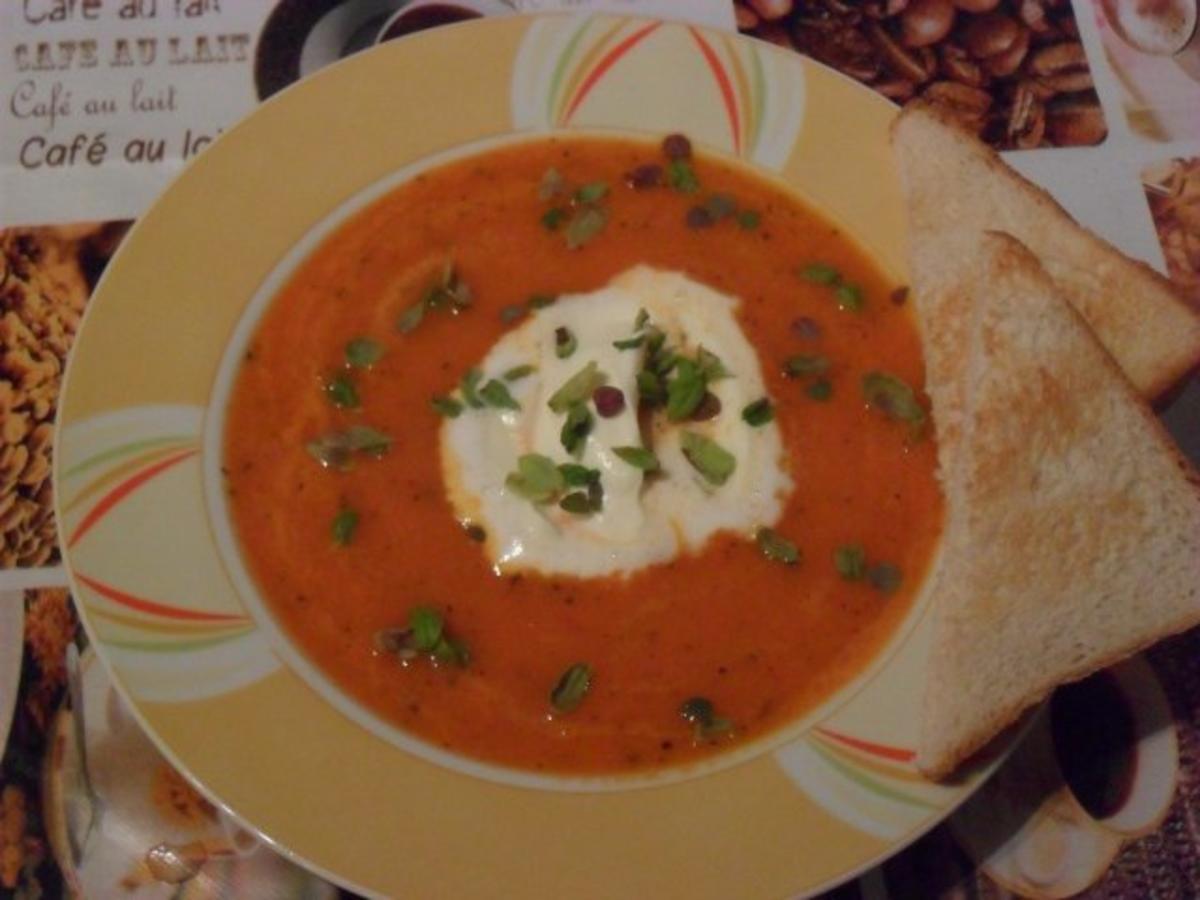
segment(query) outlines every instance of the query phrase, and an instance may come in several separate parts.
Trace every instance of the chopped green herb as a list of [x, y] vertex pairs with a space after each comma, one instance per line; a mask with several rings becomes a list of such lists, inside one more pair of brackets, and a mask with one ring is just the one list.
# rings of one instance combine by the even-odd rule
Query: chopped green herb
[[661, 405], [666, 399], [666, 389], [661, 377], [652, 371], [648, 370], [641, 370], [636, 377], [640, 403], [652, 407]]
[[836, 571], [845, 581], [860, 581], [867, 575], [867, 560], [864, 548], [859, 544], [850, 544], [838, 547], [834, 555], [834, 563]]
[[812, 399], [819, 402], [823, 402], [830, 399], [832, 395], [832, 383], [826, 378], [821, 378], [814, 380], [806, 389], [806, 394]]
[[573, 456], [578, 456], [582, 453], [586, 439], [593, 426], [593, 416], [584, 403], [577, 403], [570, 407], [560, 433], [560, 440], [567, 453]]
[[649, 322], [649, 313], [644, 308], [640, 308], [635, 318], [633, 329], [636, 332], [640, 331]]
[[600, 371], [595, 361], [591, 361], [563, 384], [548, 400], [549, 409], [557, 413], [565, 413], [574, 405], [588, 400], [596, 388], [601, 386], [607, 382], [607, 375]]
[[503, 373], [502, 377], [507, 381], [514, 382], [523, 379], [536, 371], [536, 367], [529, 364], [522, 364], [509, 369]]
[[726, 368], [718, 356], [701, 346], [698, 350], [696, 361], [707, 382], [711, 383], [720, 380], [732, 377], [732, 373]]
[[716, 221], [733, 215], [737, 210], [737, 204], [734, 198], [726, 194], [713, 194], [705, 201], [703, 209]]
[[537, 196], [540, 201], [545, 202], [565, 191], [565, 180], [558, 170], [552, 167], [544, 172], [539, 182]]
[[703, 697], [691, 697], [681, 705], [679, 711], [682, 718], [693, 726], [693, 732], [696, 740], [706, 740], [731, 731], [733, 726], [731, 721], [723, 717], [716, 716], [714, 707], [711, 701]]
[[424, 301], [419, 301], [410, 306], [401, 314], [396, 323], [396, 327], [401, 333], [408, 334], [415, 330], [420, 324], [424, 317], [426, 309], [426, 305]]
[[571, 330], [564, 326], [561, 326], [555, 329], [555, 350], [556, 356], [560, 359], [566, 359], [573, 355], [577, 348], [578, 344], [577, 338]]
[[436, 395], [430, 399], [430, 406], [440, 415], [447, 418], [456, 418], [463, 412], [463, 404], [452, 397], [441, 395]]
[[658, 354], [662, 351], [664, 345], [667, 337], [665, 333], [656, 327], [650, 326], [645, 333], [647, 338], [646, 343], [647, 354], [650, 358]]
[[483, 408], [485, 404], [478, 394], [478, 387], [483, 378], [483, 373], [479, 369], [473, 368], [467, 371], [462, 378], [459, 386], [463, 399], [467, 406], [476, 409]]
[[346, 363], [353, 368], [369, 368], [380, 360], [384, 354], [384, 347], [377, 341], [364, 337], [359, 337], [347, 342], [344, 352]]
[[602, 208], [589, 206], [580, 209], [572, 216], [570, 221], [567, 225], [565, 233], [566, 244], [569, 249], [577, 249], [589, 242], [601, 233], [607, 224], [607, 214]]
[[457, 314], [468, 308], [472, 302], [472, 290], [461, 278], [452, 260], [447, 260], [438, 279], [426, 289], [421, 301], [426, 310], [438, 309], [448, 307], [452, 313]]
[[390, 448], [392, 439], [385, 434], [369, 426], [361, 425], [351, 426], [345, 433], [351, 449], [376, 457], [382, 457]]
[[752, 427], [762, 427], [774, 419], [774, 408], [769, 398], [763, 397], [745, 406], [742, 411], [742, 419]]
[[613, 347], [619, 350], [624, 350], [635, 349], [643, 345], [646, 339], [646, 335], [638, 335], [633, 337], [612, 342]]
[[758, 228], [761, 222], [761, 214], [753, 210], [743, 210], [737, 213], [736, 220], [738, 225], [745, 230], [754, 230]]
[[755, 540], [761, 552], [767, 559], [792, 565], [800, 561], [800, 551], [795, 544], [770, 528], [762, 527], [756, 533]]
[[576, 491], [563, 496], [559, 503], [559, 507], [565, 511], [577, 515], [589, 515], [598, 510], [587, 491]]
[[441, 664], [452, 665], [459, 667], [466, 667], [470, 661], [470, 654], [466, 645], [461, 641], [443, 636], [430, 652], [435, 661]]
[[519, 410], [521, 406], [513, 397], [508, 388], [502, 381], [491, 379], [479, 390], [479, 395], [489, 407], [501, 409]]
[[834, 285], [840, 283], [841, 275], [838, 269], [828, 264], [816, 262], [803, 267], [800, 271], [800, 276], [806, 280], [815, 283], [826, 285]]
[[644, 472], [654, 472], [660, 468], [660, 462], [654, 453], [647, 448], [636, 446], [621, 446], [612, 448], [615, 455], [628, 464]]
[[560, 713], [570, 713], [579, 707], [591, 686], [592, 670], [587, 663], [576, 663], [568, 668], [561, 676], [550, 693], [550, 703], [554, 710]]
[[864, 299], [861, 287], [855, 284], [843, 283], [836, 288], [835, 295], [839, 308], [853, 312], [861, 311], [864, 305]]
[[567, 487], [585, 487], [600, 480], [600, 471], [575, 463], [559, 464], [559, 470]]
[[436, 648], [443, 637], [444, 622], [440, 613], [431, 607], [423, 606], [416, 606], [409, 612], [409, 627], [411, 632], [410, 643], [413, 649], [423, 652], [430, 652]]
[[549, 231], [557, 231], [562, 225], [568, 214], [567, 210], [559, 207], [552, 207], [544, 212], [540, 220], [543, 227]]
[[517, 322], [526, 315], [526, 309], [518, 305], [508, 305], [501, 309], [500, 314], [501, 323], [510, 324]]
[[889, 563], [877, 563], [868, 570], [866, 577], [871, 586], [883, 593], [888, 594], [894, 593], [899, 588], [902, 579], [900, 570], [896, 565]]
[[700, 189], [700, 183], [693, 167], [686, 159], [678, 158], [670, 161], [667, 167], [667, 184], [680, 193], [690, 194], [695, 193]]
[[686, 459], [708, 483], [718, 486], [725, 484], [736, 467], [736, 458], [714, 441], [696, 432], [684, 431], [681, 436], [682, 450]]
[[506, 485], [526, 499], [536, 503], [546, 503], [552, 501], [564, 488], [565, 480], [562, 474], [552, 460], [540, 454], [524, 454], [517, 459], [517, 471], [507, 475]]
[[352, 539], [359, 522], [359, 516], [357, 512], [345, 506], [335, 516], [331, 525], [331, 534], [334, 543], [339, 546], [347, 546]]
[[545, 294], [534, 294], [529, 297], [526, 305], [533, 310], [539, 310], [554, 304], [557, 298], [553, 295]]
[[345, 409], [358, 409], [361, 405], [359, 395], [352, 379], [347, 375], [336, 375], [325, 384], [324, 390], [327, 398], [334, 407]]
[[830, 369], [830, 361], [826, 356], [811, 354], [797, 354], [787, 359], [784, 363], [783, 368], [784, 374], [790, 377], [799, 377], [824, 374]]
[[669, 420], [677, 422], [685, 420], [691, 416], [703, 399], [707, 389], [707, 380], [701, 367], [691, 360], [682, 357], [677, 363], [675, 375], [667, 385], [667, 415]]
[[581, 186], [575, 191], [574, 198], [575, 202], [582, 204], [588, 204], [595, 203], [604, 198], [609, 192], [609, 185], [603, 181], [595, 181]]
[[915, 436], [920, 436], [926, 423], [926, 412], [910, 386], [898, 377], [882, 371], [867, 372], [862, 378], [861, 385], [865, 400], [873, 407], [880, 410], [893, 419], [909, 423]]

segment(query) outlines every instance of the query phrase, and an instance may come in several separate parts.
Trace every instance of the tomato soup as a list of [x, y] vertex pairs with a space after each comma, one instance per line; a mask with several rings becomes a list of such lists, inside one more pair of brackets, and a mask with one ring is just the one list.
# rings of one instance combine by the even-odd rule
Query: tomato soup
[[[920, 590], [942, 527], [932, 430], [925, 425], [922, 354], [904, 293], [849, 236], [802, 200], [740, 165], [695, 153], [676, 135], [662, 145], [598, 137], [540, 139], [502, 146], [419, 173], [339, 226], [303, 261], [266, 311], [249, 345], [231, 393], [223, 445], [229, 507], [245, 561], [267, 606], [312, 664], [374, 714], [433, 746], [477, 760], [548, 773], [611, 774], [685, 764], [756, 740], [808, 713], [863, 670], [896, 632]], [[739, 299], [735, 320], [757, 355], [792, 485], [778, 519], [754, 533], [719, 532], [700, 548], [627, 574], [585, 578], [509, 569], [490, 559], [482, 542], [488, 523], [464, 523], [448, 498], [439, 447], [445, 415], [474, 414], [458, 385], [499, 339], [557, 296], [597, 290], [636, 265], [673, 271]], [[707, 415], [766, 419], [760, 408], [708, 410]], [[660, 376], [668, 388], [679, 367]]]

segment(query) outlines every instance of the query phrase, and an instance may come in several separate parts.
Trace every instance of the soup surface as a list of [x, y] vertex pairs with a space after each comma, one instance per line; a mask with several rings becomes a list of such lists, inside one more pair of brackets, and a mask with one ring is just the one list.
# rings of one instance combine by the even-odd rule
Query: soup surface
[[[597, 775], [681, 764], [758, 738], [809, 711], [863, 669], [895, 631], [918, 593], [942, 526], [931, 429], [922, 427], [922, 356], [903, 293], [846, 234], [794, 196], [732, 162], [686, 154], [686, 147], [582, 136], [506, 145], [423, 172], [378, 200], [334, 231], [298, 268], [258, 325], [234, 385], [226, 422], [225, 465], [230, 512], [248, 566], [273, 614], [318, 668], [375, 714], [439, 748], [526, 770]], [[792, 486], [768, 531], [717, 534], [701, 547], [627, 574], [581, 578], [499, 566], [488, 556], [480, 523], [465, 529], [444, 484], [440, 442], [446, 413], [473, 414], [457, 385], [498, 341], [555, 296], [595, 291], [635, 265], [676, 272], [739, 300], [735, 320], [758, 357]], [[356, 426], [373, 440], [336, 444]]]

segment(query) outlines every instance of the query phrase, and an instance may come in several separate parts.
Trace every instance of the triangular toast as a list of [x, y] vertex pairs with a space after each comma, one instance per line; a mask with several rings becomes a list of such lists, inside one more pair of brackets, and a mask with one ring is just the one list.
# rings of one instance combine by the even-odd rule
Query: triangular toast
[[[1084, 677], [1164, 637], [1200, 622], [1200, 492], [1195, 475], [1148, 407], [1030, 251], [1008, 235], [988, 233], [963, 242], [964, 254], [944, 260], [943, 300], [926, 320], [930, 371], [954, 371], [963, 382], [958, 449], [942, 473], [947, 503], [945, 546], [931, 587], [935, 624], [916, 765], [934, 777], [944, 775], [1059, 684]], [[947, 393], [930, 381], [936, 421]]]
[[924, 289], [940, 280], [942, 267], [957, 256], [984, 229], [1010, 233], [1032, 251], [1144, 397], [1157, 397], [1200, 361], [1200, 310], [1180, 295], [1169, 282], [1145, 264], [1131, 260], [1074, 221], [1045, 191], [1029, 182], [1006, 165], [994, 151], [956, 123], [952, 115], [933, 104], [921, 102], [909, 104], [892, 125], [892, 144], [908, 209], [913, 276], [918, 302]]

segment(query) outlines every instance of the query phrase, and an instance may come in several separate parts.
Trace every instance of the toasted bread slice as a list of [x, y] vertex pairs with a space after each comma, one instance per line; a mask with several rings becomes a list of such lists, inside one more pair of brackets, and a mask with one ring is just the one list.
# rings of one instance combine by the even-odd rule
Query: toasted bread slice
[[908, 208], [914, 289], [918, 298], [943, 277], [943, 270], [973, 243], [978, 232], [992, 230], [1007, 232], [1028, 246], [1144, 397], [1157, 397], [1200, 361], [1200, 309], [1188, 302], [1167, 280], [1145, 264], [1131, 260], [1074, 221], [1048, 194], [1009, 168], [994, 151], [958, 125], [951, 114], [930, 103], [909, 104], [892, 125], [892, 143]]
[[[978, 234], [964, 255], [944, 262], [945, 292], [934, 316], [923, 323], [931, 336], [931, 370], [964, 375], [958, 449], [942, 474], [947, 501], [945, 547], [933, 583], [934, 637], [925, 690], [917, 766], [934, 777], [946, 774], [1059, 684], [1081, 678], [1162, 638], [1200, 622], [1200, 483], [1159, 422], [1032, 254], [1008, 235]], [[948, 393], [933, 384], [935, 421]]]

